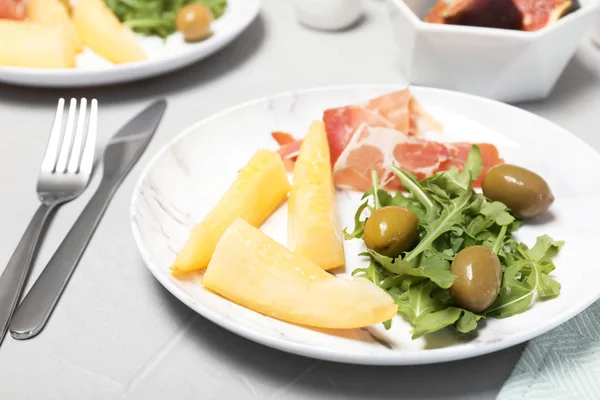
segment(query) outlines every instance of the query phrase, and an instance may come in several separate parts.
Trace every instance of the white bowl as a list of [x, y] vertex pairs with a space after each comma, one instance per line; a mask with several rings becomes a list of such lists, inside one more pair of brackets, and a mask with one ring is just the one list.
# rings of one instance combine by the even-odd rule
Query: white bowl
[[547, 97], [584, 36], [595, 20], [599, 4], [593, 0], [580, 0], [581, 8], [548, 27], [535, 32], [426, 23], [422, 19], [437, 0], [390, 0], [390, 13], [398, 47], [402, 72], [411, 84], [436, 87], [460, 91], [506, 102], [515, 102], [540, 99]]
[[600, 14], [597, 14], [592, 33], [592, 39], [594, 43], [598, 46], [600, 46]]

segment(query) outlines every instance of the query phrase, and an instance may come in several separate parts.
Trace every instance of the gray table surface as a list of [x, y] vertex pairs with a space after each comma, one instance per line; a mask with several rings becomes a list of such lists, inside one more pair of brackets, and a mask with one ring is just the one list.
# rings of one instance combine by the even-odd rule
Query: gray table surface
[[[344, 32], [320, 34], [297, 25], [290, 1], [265, 0], [262, 15], [230, 46], [205, 61], [166, 76], [120, 86], [66, 91], [0, 86], [0, 265], [5, 265], [37, 205], [35, 183], [53, 116], [56, 99], [60, 96], [97, 97], [101, 106], [99, 133], [102, 143], [139, 109], [156, 97], [167, 96], [169, 108], [149, 149], [116, 194], [45, 331], [35, 339], [19, 342], [8, 337], [0, 351], [0, 399], [254, 399], [379, 399], [396, 398], [419, 399], [493, 399], [516, 363], [524, 346], [469, 360], [428, 366], [387, 368], [344, 365], [307, 359], [266, 348], [225, 331], [197, 315], [164, 290], [144, 266], [134, 246], [128, 218], [130, 199], [134, 184], [145, 163], [166, 142], [195, 121], [237, 103], [273, 93], [315, 86], [363, 83], [401, 83], [384, 2], [369, 0], [367, 17], [357, 26]], [[566, 128], [600, 151], [600, 54], [586, 41], [568, 66], [551, 96], [543, 102], [518, 105]], [[61, 208], [48, 231], [28, 284], [34, 281], [98, 184], [98, 175], [82, 198]]]

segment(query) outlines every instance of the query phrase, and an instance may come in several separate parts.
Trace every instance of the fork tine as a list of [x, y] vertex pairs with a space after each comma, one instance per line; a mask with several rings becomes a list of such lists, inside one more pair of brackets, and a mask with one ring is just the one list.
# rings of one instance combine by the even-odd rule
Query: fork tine
[[70, 102], [69, 110], [64, 134], [61, 149], [59, 155], [58, 161], [56, 167], [56, 172], [61, 173], [66, 172], [67, 164], [72, 146], [73, 139], [74, 133], [74, 124], [77, 107], [77, 100], [73, 97]]
[[96, 99], [92, 99], [91, 104], [88, 127], [88, 131], [86, 137], [86, 141], [84, 145], [79, 171], [86, 174], [91, 174], [94, 161], [97, 135], [97, 121], [98, 103]]
[[64, 98], [60, 98], [58, 102], [57, 108], [53, 124], [48, 142], [46, 152], [41, 167], [42, 171], [50, 172], [54, 171], [56, 165], [59, 148], [61, 143], [62, 125], [65, 101]]
[[71, 152], [68, 163], [67, 170], [70, 173], [77, 173], [79, 168], [80, 158], [82, 150], [83, 137], [85, 133], [85, 128], [87, 109], [87, 99], [83, 97], [80, 101], [79, 113], [76, 127], [75, 131], [75, 135]]

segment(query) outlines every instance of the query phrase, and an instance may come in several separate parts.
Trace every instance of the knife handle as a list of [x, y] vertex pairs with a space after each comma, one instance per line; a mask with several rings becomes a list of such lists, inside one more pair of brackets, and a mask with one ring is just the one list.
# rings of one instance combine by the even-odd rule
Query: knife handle
[[21, 303], [14, 314], [9, 327], [12, 336], [16, 339], [28, 339], [35, 336], [43, 329], [56, 305], [83, 253], [86, 247], [120, 182], [103, 181], [43, 271]]
[[33, 257], [47, 221], [56, 204], [48, 204], [42, 203], [39, 207], [22, 237], [10, 260], [0, 278], [0, 343], [1, 343], [8, 328], [12, 316], [22, 292], [24, 285], [32, 263]]

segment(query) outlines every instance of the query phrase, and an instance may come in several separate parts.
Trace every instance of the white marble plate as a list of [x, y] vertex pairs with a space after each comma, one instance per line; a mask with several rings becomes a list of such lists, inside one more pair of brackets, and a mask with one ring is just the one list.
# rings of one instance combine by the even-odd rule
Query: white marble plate
[[158, 37], [147, 37], [138, 35], [140, 43], [149, 58], [143, 61], [117, 65], [113, 64], [99, 56], [88, 48], [78, 55], [76, 67], [71, 69], [43, 69], [0, 66], [0, 82], [29, 86], [42, 87], [79, 87], [110, 84], [127, 82], [155, 76], [176, 70], [209, 56], [227, 45], [244, 31], [260, 12], [261, 0], [228, 0], [228, 6], [226, 12], [212, 24], [212, 34], [210, 38], [198, 43], [186, 43], [180, 33], [176, 33], [170, 36], [164, 41]]
[[[192, 227], [205, 215], [231, 183], [236, 173], [259, 147], [277, 149], [269, 133], [274, 130], [290, 131], [301, 137], [313, 119], [320, 119], [325, 108], [363, 101], [398, 88], [389, 86], [355, 86], [304, 91], [262, 99], [224, 111], [189, 128], [161, 150], [145, 169], [134, 191], [131, 209], [131, 222], [135, 239], [144, 261], [152, 273], [174, 296], [211, 321], [246, 338], [280, 350], [316, 358], [343, 362], [382, 365], [424, 364], [467, 358], [503, 349], [533, 338], [559, 325], [583, 310], [600, 297], [600, 272], [595, 252], [600, 240], [598, 229], [600, 225], [600, 156], [580, 140], [559, 127], [534, 115], [504, 104], [450, 91], [414, 87], [412, 91], [426, 109], [445, 123], [445, 131], [439, 136], [440, 140], [490, 141], [496, 144], [506, 160], [534, 170], [546, 178], [555, 193], [556, 202], [543, 220], [525, 225], [518, 234], [520, 240], [533, 244], [537, 235], [546, 233], [557, 239], [566, 240], [566, 245], [556, 261], [558, 267], [554, 275], [562, 285], [562, 293], [558, 298], [536, 304], [523, 314], [501, 320], [491, 319], [480, 329], [477, 337], [468, 341], [458, 339], [449, 331], [412, 341], [409, 334], [410, 326], [400, 317], [395, 318], [390, 332], [378, 325], [366, 329], [336, 332], [317, 331], [289, 324], [261, 315], [204, 290], [198, 280], [180, 281], [170, 277], [169, 267]], [[282, 206], [261, 228], [281, 243], [286, 243], [286, 206]], [[338, 197], [344, 226], [352, 225], [352, 218], [359, 201], [360, 193], [339, 192]], [[345, 242], [348, 273], [363, 262], [357, 255], [361, 250], [360, 240]]]

